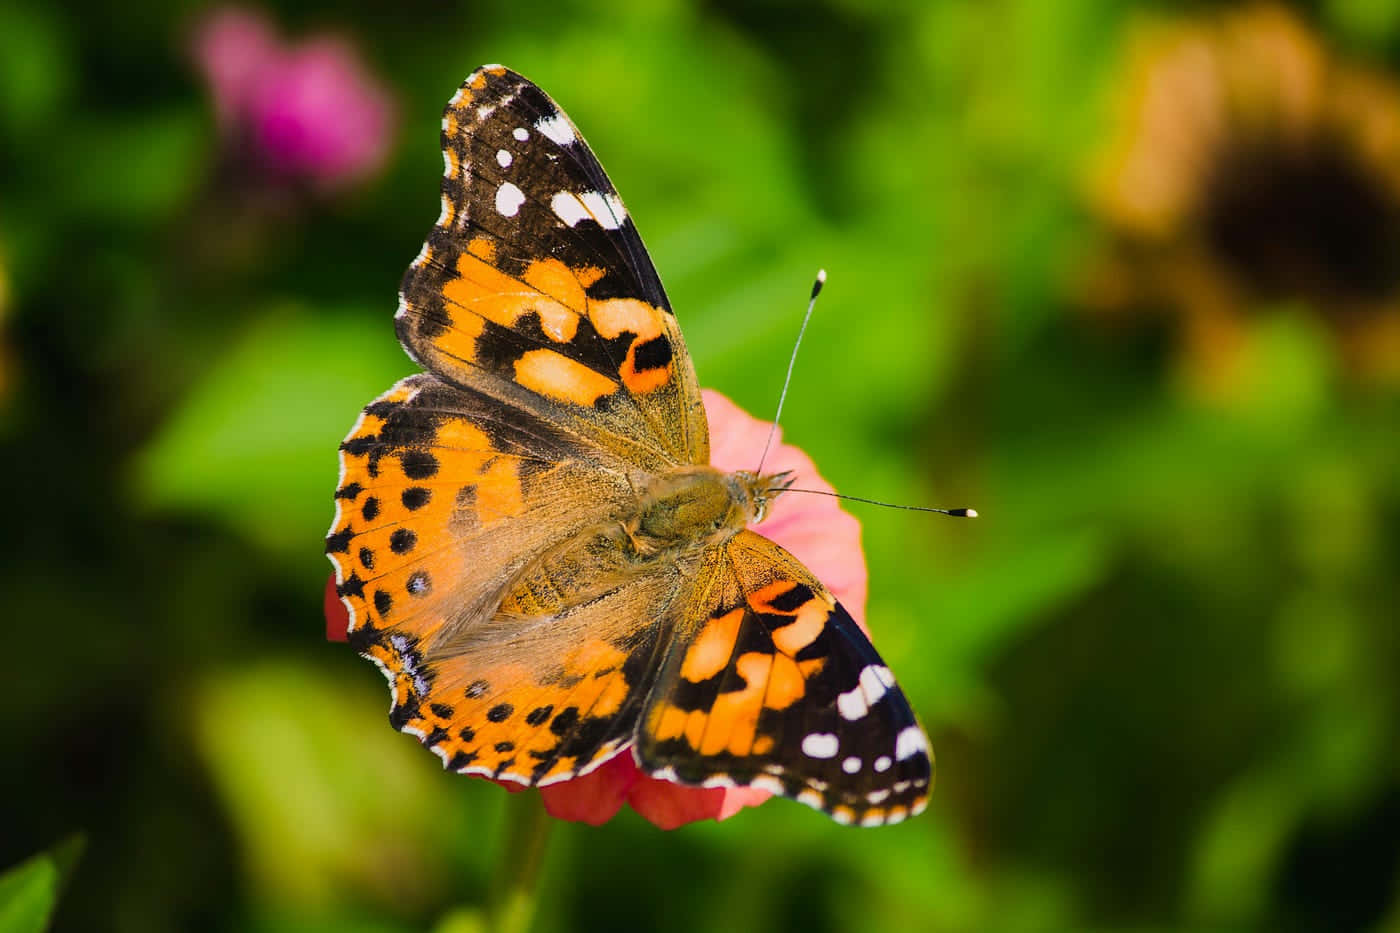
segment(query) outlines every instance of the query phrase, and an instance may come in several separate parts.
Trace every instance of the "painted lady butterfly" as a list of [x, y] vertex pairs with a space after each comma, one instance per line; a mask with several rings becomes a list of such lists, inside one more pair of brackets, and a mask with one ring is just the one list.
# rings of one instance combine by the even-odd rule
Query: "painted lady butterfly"
[[425, 743], [454, 771], [539, 787], [587, 773], [617, 754], [630, 754], [646, 774], [689, 785], [756, 787], [796, 799], [848, 824], [894, 823], [924, 809], [933, 775], [928, 742], [895, 680], [857, 624], [805, 567], [779, 546], [747, 528], [785, 488], [786, 476], [720, 471], [710, 466], [708, 426], [694, 369], [660, 280], [616, 190], [568, 117], [536, 85], [498, 65], [472, 73], [444, 110], [442, 215], [403, 280], [396, 329], [404, 348], [427, 371], [404, 379], [367, 407], [342, 445], [336, 517], [327, 542], [339, 595], [350, 612], [350, 642], [384, 671], [392, 692], [391, 723]]

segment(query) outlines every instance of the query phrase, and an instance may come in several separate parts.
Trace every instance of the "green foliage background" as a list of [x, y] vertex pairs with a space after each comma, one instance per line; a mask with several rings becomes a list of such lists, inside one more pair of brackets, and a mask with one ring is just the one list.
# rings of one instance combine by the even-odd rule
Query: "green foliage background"
[[[848, 830], [787, 801], [665, 834], [626, 811], [605, 827], [557, 826], [543, 871], [537, 930], [1400, 930], [1400, 574], [1400, 396], [1349, 385], [1324, 333], [1299, 312], [1260, 328], [1265, 380], [1222, 405], [1180, 391], [1167, 342], [1105, 336], [1075, 313], [1065, 287], [1094, 232], [1081, 195], [1132, 21], [1175, 8], [1116, 0], [945, 0], [938, 2], [639, 0], [610, 4], [282, 4], [275, 14], [294, 36], [333, 27], [357, 43], [400, 103], [398, 146], [385, 173], [366, 187], [243, 224], [225, 198], [212, 108], [183, 47], [195, 11], [183, 5], [9, 2], [0, 7], [0, 256], [7, 295], [0, 369], [0, 459], [8, 495], [0, 577], [7, 641], [0, 863], [14, 865], [79, 831], [88, 847], [56, 907], [58, 930], [447, 931], [468, 929], [499, 869], [501, 790], [453, 775], [385, 724], [381, 675], [322, 633], [323, 536], [331, 518], [337, 446], [361, 406], [413, 367], [392, 338], [395, 286], [437, 213], [439, 110], [472, 67], [498, 60], [532, 77], [571, 113], [623, 192], [681, 318], [702, 381], [764, 417], [774, 403], [812, 273], [831, 273], [798, 364], [784, 428], [841, 491], [898, 502], [977, 506], [984, 518], [968, 522], [858, 507], [871, 571], [870, 627], [935, 741], [940, 784], [926, 816], [888, 830]], [[1342, 48], [1381, 64], [1400, 62], [1400, 22], [1380, 0], [1330, 0], [1304, 10]]]

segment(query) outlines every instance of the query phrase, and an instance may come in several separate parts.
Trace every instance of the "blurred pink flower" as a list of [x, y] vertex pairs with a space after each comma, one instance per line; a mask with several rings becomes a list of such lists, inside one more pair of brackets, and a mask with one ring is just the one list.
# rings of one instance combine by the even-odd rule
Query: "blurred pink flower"
[[382, 166], [391, 145], [395, 116], [394, 101], [348, 42], [323, 35], [298, 44], [285, 44], [264, 14], [240, 7], [223, 7], [208, 16], [194, 32], [193, 57], [208, 82], [218, 118], [235, 145], [247, 146], [251, 157], [274, 176], [332, 187], [364, 178]]
[[[626, 803], [658, 828], [671, 829], [702, 819], [724, 820], [744, 808], [765, 802], [771, 794], [750, 788], [696, 788], [643, 775], [631, 754], [623, 752], [585, 776], [540, 788], [546, 810], [556, 818], [599, 825], [610, 820]], [[752, 527], [790, 551], [827, 586], [863, 629], [867, 576], [858, 521], [842, 509], [834, 497], [793, 493], [780, 496], [770, 507], [764, 520]], [[711, 433], [711, 465], [727, 471], [755, 468], [772, 423], [753, 418], [720, 393], [704, 389], [703, 397]], [[792, 471], [797, 489], [835, 491], [817, 472], [812, 460], [797, 447], [777, 442], [764, 464], [764, 473]], [[328, 639], [344, 642], [348, 619], [343, 603], [336, 595], [333, 575], [327, 585], [325, 603]], [[520, 785], [501, 782], [510, 791], [522, 790]]]
[[192, 41], [192, 50], [195, 61], [208, 83], [221, 126], [231, 128], [247, 118], [254, 91], [261, 77], [282, 53], [281, 43], [270, 20], [261, 12], [239, 7], [223, 7], [215, 10], [197, 25]]

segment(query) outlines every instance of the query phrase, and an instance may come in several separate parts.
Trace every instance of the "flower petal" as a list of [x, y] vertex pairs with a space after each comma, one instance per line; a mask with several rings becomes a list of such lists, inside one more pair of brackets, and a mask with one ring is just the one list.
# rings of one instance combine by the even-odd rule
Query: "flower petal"
[[644, 818], [662, 830], [674, 829], [687, 823], [706, 819], [725, 820], [747, 806], [756, 806], [766, 801], [771, 796], [768, 792], [746, 787], [724, 788], [701, 788], [678, 785], [668, 781], [642, 776], [628, 795], [627, 802]]
[[333, 38], [319, 38], [302, 44], [270, 63], [262, 72], [249, 104], [249, 117], [253, 135], [273, 171], [300, 177], [331, 186], [369, 175], [383, 164], [391, 143], [394, 109], [390, 96], [369, 71], [353, 47]]
[[546, 811], [558, 819], [587, 823], [596, 826], [607, 822], [620, 810], [629, 793], [642, 777], [630, 751], [623, 751], [587, 775], [540, 788]]
[[331, 574], [327, 581], [324, 598], [324, 610], [327, 640], [334, 642], [347, 642], [348, 638], [349, 613], [344, 603], [338, 595], [335, 575]]
[[229, 129], [246, 119], [253, 92], [261, 73], [282, 55], [281, 41], [270, 19], [263, 12], [236, 6], [226, 6], [213, 10], [198, 23], [191, 39], [191, 54], [209, 86], [217, 117], [224, 128]]

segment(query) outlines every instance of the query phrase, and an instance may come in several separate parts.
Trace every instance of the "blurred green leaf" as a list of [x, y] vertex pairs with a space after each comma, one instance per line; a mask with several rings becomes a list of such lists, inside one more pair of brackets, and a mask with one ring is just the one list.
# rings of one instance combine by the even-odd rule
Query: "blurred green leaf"
[[24, 862], [0, 876], [0, 933], [40, 933], [47, 929], [55, 902], [59, 876], [57, 868], [49, 858], [41, 855]]
[[82, 837], [74, 836], [0, 874], [0, 933], [42, 933], [47, 930], [61, 889], [73, 871], [84, 847]]
[[452, 809], [439, 763], [411, 740], [385, 725], [383, 695], [359, 680], [330, 677], [309, 667], [276, 661], [208, 677], [197, 689], [190, 706], [197, 745], [242, 844], [245, 866], [261, 897], [272, 903], [307, 910], [343, 899], [408, 905], [434, 894], [441, 883], [442, 863], [430, 857]]
[[0, 129], [17, 137], [33, 134], [53, 118], [68, 96], [74, 72], [72, 57], [60, 19], [50, 6], [10, 3], [0, 6], [0, 89]]
[[52, 193], [64, 207], [87, 218], [131, 222], [147, 222], [169, 218], [193, 197], [207, 170], [211, 136], [206, 118], [191, 108], [172, 109], [123, 117], [90, 117], [72, 131], [52, 155], [50, 167], [64, 183]]
[[1361, 45], [1376, 48], [1382, 48], [1400, 33], [1400, 6], [1388, 0], [1330, 0], [1325, 5], [1326, 15], [1345, 37]]

